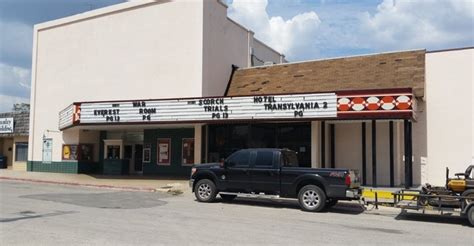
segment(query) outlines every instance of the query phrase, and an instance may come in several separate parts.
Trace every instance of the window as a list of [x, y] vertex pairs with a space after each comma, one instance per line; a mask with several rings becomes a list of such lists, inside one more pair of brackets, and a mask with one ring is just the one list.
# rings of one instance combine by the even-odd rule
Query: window
[[89, 160], [89, 161], [93, 159], [93, 154], [92, 156], [93, 150], [93, 145], [91, 144], [78, 144], [80, 145], [74, 144], [65, 144], [63, 145], [62, 154], [62, 160]]
[[256, 166], [265, 167], [269, 167], [273, 166], [273, 152], [271, 151], [258, 151], [255, 163]]
[[143, 150], [143, 163], [150, 163], [151, 161], [151, 145], [149, 144], [145, 144]]
[[298, 158], [295, 152], [289, 151], [283, 151], [281, 155], [282, 161], [284, 167], [299, 167]]
[[120, 159], [120, 145], [108, 145], [107, 148], [107, 159]]
[[28, 151], [28, 143], [23, 143], [24, 142], [20, 143], [16, 143], [15, 148], [15, 161], [19, 161], [22, 162], [27, 161]]
[[250, 153], [249, 151], [239, 151], [230, 156], [228, 162], [231, 163], [232, 166], [237, 167], [249, 167]]

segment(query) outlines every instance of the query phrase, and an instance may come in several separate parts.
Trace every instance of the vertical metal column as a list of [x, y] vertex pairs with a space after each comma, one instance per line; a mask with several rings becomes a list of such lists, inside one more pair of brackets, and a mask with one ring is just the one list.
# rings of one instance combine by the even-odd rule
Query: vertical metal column
[[413, 169], [412, 160], [412, 124], [410, 120], [404, 120], [404, 134], [405, 160], [405, 188], [409, 188], [413, 185], [412, 180], [412, 167]]
[[335, 124], [330, 124], [330, 153], [331, 163], [331, 168], [335, 168]]
[[372, 120], [372, 143], [372, 185], [373, 187], [377, 187], [377, 164], [376, 151], [377, 153], [376, 146], [376, 120]]
[[390, 186], [393, 187], [394, 187], [394, 134], [393, 121], [390, 121], [389, 124], [389, 147], [390, 165]]
[[366, 122], [362, 122], [362, 185], [364, 185], [364, 187], [367, 183], [367, 170], [366, 165], [367, 161], [366, 150]]
[[324, 168], [325, 168], [325, 135], [325, 121], [322, 121], [321, 124], [321, 167]]
[[208, 126], [207, 124], [202, 126], [201, 135], [201, 162], [203, 163], [207, 163], [208, 161]]

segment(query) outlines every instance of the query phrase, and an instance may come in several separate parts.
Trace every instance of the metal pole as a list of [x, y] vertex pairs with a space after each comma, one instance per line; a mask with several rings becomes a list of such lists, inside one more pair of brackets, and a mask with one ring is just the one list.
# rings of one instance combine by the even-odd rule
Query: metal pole
[[409, 189], [412, 185], [412, 141], [411, 122], [408, 120], [404, 120], [404, 134], [405, 160], [405, 188]]
[[393, 121], [390, 121], [389, 124], [389, 148], [390, 166], [390, 186], [393, 187], [394, 187], [394, 132]]
[[366, 165], [367, 161], [366, 146], [366, 122], [362, 122], [362, 185], [366, 186], [367, 174]]
[[377, 156], [376, 130], [376, 121], [374, 120], [372, 120], [372, 185], [373, 187], [377, 187]]

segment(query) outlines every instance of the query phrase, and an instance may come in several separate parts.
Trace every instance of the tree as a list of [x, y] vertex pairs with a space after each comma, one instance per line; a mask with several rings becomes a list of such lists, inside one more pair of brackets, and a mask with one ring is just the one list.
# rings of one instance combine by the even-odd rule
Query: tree
[[15, 103], [13, 106], [13, 111], [16, 113], [29, 112], [30, 108], [30, 104], [26, 103]]

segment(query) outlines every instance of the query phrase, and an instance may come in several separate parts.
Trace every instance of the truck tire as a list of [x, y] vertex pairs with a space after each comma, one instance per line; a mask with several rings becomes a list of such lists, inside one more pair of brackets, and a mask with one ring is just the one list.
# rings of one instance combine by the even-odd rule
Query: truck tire
[[208, 179], [203, 179], [198, 181], [195, 187], [195, 195], [196, 199], [200, 202], [211, 202], [215, 200], [217, 194], [217, 190], [215, 185], [214, 182]]
[[473, 226], [474, 228], [474, 205], [472, 205], [468, 211], [467, 213], [467, 217], [472, 228]]
[[299, 190], [298, 197], [299, 204], [302, 209], [302, 210], [312, 212], [318, 212], [322, 211], [325, 207], [326, 201], [326, 196], [324, 192], [320, 187], [313, 185], [307, 185], [303, 187]]
[[230, 202], [234, 200], [237, 196], [235, 195], [224, 194], [220, 194], [221, 199], [225, 202]]

